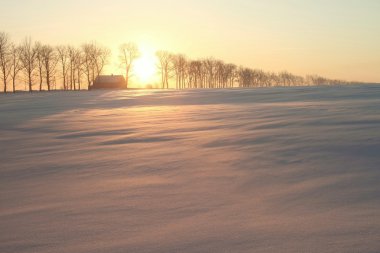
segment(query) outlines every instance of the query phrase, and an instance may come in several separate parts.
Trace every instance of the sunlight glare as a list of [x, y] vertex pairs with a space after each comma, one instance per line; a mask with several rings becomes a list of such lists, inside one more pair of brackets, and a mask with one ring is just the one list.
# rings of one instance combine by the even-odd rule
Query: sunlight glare
[[148, 84], [153, 81], [157, 71], [156, 68], [156, 58], [154, 52], [154, 50], [152, 50], [146, 47], [142, 47], [141, 49], [140, 47], [141, 55], [134, 64], [134, 73], [139, 81], [140, 85], [144, 85]]

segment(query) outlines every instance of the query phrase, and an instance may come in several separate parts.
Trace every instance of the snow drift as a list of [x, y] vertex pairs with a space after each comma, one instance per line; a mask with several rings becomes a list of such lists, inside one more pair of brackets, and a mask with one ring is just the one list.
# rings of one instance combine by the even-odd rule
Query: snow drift
[[213, 90], [164, 91], [116, 91], [25, 93], [0, 96], [0, 252], [62, 252], [66, 253], [99, 252], [302, 252], [361, 252], [374, 253], [380, 250], [380, 86], [367, 86]]

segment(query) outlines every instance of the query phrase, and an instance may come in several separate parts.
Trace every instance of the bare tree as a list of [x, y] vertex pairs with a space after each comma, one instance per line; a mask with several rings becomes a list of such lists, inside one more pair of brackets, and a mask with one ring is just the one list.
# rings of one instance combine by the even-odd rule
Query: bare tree
[[213, 59], [214, 58], [204, 59], [203, 63], [205, 67], [206, 77], [206, 86], [209, 88], [215, 88], [215, 71], [216, 73], [215, 66], [215, 60]]
[[185, 56], [181, 54], [176, 54], [178, 55], [171, 55], [170, 60], [171, 58], [171, 63], [173, 67], [174, 73], [176, 80], [176, 89], [180, 89], [185, 88], [187, 73], [187, 66], [188, 62], [186, 56]]
[[229, 88], [233, 88], [234, 86], [237, 75], [237, 66], [234, 64], [227, 64], [226, 68], [227, 70], [227, 78], [228, 86]]
[[67, 83], [68, 59], [68, 51], [66, 46], [58, 46], [56, 50], [57, 50], [59, 61], [60, 64], [62, 69], [61, 73], [62, 75], [63, 85], [63, 89], [66, 90], [68, 89]]
[[79, 49], [76, 50], [76, 54], [75, 69], [77, 78], [78, 86], [78, 90], [81, 90], [81, 82], [82, 78], [83, 68], [84, 59], [82, 51]]
[[16, 83], [17, 77], [19, 73], [22, 69], [23, 68], [20, 59], [21, 52], [21, 48], [13, 44], [11, 44], [10, 55], [10, 59], [11, 69], [10, 74], [12, 81], [12, 85], [13, 91], [15, 94], [16, 90]]
[[92, 88], [91, 87], [92, 81], [93, 81], [91, 77], [95, 75], [92, 74], [94, 70], [94, 66], [92, 54], [93, 48], [92, 44], [87, 43], [82, 45], [83, 57], [83, 62], [84, 72], [87, 78], [88, 85], [88, 89]]
[[111, 54], [111, 51], [108, 49], [109, 48], [97, 46], [95, 43], [93, 53], [93, 61], [95, 66], [96, 76], [99, 76], [102, 72], [104, 68], [108, 63], [109, 58]]
[[180, 77], [181, 73], [180, 72], [179, 59], [178, 55], [171, 55], [170, 60], [171, 58], [171, 63], [173, 67], [174, 75], [175, 77], [176, 89], [179, 89], [180, 87], [179, 82], [180, 84]]
[[133, 66], [134, 61], [138, 58], [140, 54], [137, 45], [133, 43], [125, 43], [120, 46], [119, 51], [119, 57], [121, 65], [124, 69], [125, 70], [126, 86], [128, 88], [129, 83], [131, 75], [131, 70]]
[[99, 46], [95, 43], [87, 43], [82, 45], [82, 51], [80, 54], [80, 58], [77, 54], [78, 62], [78, 66], [81, 67], [77, 70], [77, 74], [80, 75], [83, 73], [85, 74], [88, 82], [88, 89], [90, 89], [96, 77], [100, 75], [107, 64], [110, 56], [110, 51], [108, 48]]
[[58, 63], [58, 56], [54, 48], [49, 45], [43, 45], [41, 48], [41, 52], [40, 52], [45, 75], [45, 79], [48, 91], [52, 90], [51, 89], [51, 85], [52, 79], [54, 79], [55, 72], [57, 63]]
[[10, 47], [11, 45], [8, 34], [4, 33], [5, 32], [0, 32], [0, 69], [2, 76], [4, 88], [4, 93], [8, 92], [7, 91], [7, 83], [10, 72]]
[[26, 38], [22, 44], [21, 49], [21, 62], [24, 70], [27, 77], [29, 90], [31, 93], [33, 90], [33, 75], [36, 68], [36, 57], [37, 53], [36, 52], [35, 47], [33, 47], [31, 38], [29, 37], [30, 38]]
[[162, 87], [163, 89], [167, 88], [168, 90], [169, 86], [169, 81], [171, 69], [170, 62], [171, 64], [171, 55], [169, 52], [165, 51], [159, 51], [155, 53], [159, 60], [159, 65], [158, 67], [161, 74], [161, 79]]
[[39, 82], [39, 91], [42, 91], [42, 87], [44, 76], [43, 71], [44, 67], [42, 53], [42, 47], [43, 47], [41, 43], [40, 42], [36, 42], [35, 44], [36, 58], [38, 72]]
[[196, 88], [198, 84], [197, 66], [197, 64], [198, 62], [194, 60], [191, 60], [188, 65], [188, 71], [187, 69], [188, 75], [188, 80], [189, 78], [188, 84], [189, 82], [189, 88]]
[[194, 78], [194, 88], [203, 88], [204, 84], [203, 85], [204, 73], [204, 67], [201, 60], [195, 60], [197, 61], [193, 61], [192, 65], [193, 65], [195, 77]]
[[69, 89], [71, 90], [75, 90], [76, 88], [76, 79], [75, 70], [76, 54], [77, 56], [76, 50], [73, 46], [69, 46], [67, 47], [68, 63], [68, 67]]
[[[68, 59], [68, 66], [69, 70], [68, 71], [69, 75], [70, 89], [75, 90], [77, 89], [77, 84], [80, 91], [81, 87], [81, 79], [82, 71], [83, 57], [82, 52], [80, 49], [70, 46], [67, 47]], [[96, 68], [96, 74], [94, 75], [99, 75], [103, 68], [106, 62], [109, 53], [108, 49], [97, 47], [96, 44], [91, 44], [89, 54], [88, 56], [91, 60], [91, 70], [92, 68], [94, 73]]]

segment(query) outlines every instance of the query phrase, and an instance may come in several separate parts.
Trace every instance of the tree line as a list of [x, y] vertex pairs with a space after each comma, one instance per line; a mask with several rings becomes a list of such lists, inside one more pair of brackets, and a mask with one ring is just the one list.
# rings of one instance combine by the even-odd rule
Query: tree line
[[[53, 46], [39, 42], [33, 42], [30, 38], [26, 38], [18, 45], [11, 41], [9, 35], [4, 32], [0, 32], [0, 72], [2, 80], [4, 93], [11, 91], [16, 92], [16, 82], [21, 80], [25, 83], [28, 91], [45, 90], [49, 91], [58, 89], [69, 90], [76, 90], [89, 89], [98, 75], [102, 74], [105, 67], [109, 62], [111, 52], [108, 48], [99, 45], [95, 42], [85, 43], [78, 47], [67, 45]], [[182, 54], [173, 54], [167, 51], [158, 51], [156, 55], [158, 64], [157, 69], [161, 79], [160, 88], [167, 89], [173, 86], [177, 89], [198, 88], [266, 87], [281, 86], [329, 85], [348, 83], [342, 80], [334, 80], [315, 75], [303, 77], [295, 75], [285, 71], [280, 73], [266, 72], [262, 70], [243, 67], [212, 58], [193, 60]], [[133, 72], [133, 65], [140, 55], [137, 45], [133, 43], [124, 43], [119, 48], [119, 62], [124, 72], [127, 89]], [[58, 79], [62, 85], [57, 87]]]
[[256, 87], [292, 86], [321, 85], [335, 85], [348, 83], [347, 81], [334, 79], [330, 79], [316, 75], [309, 75], [305, 77], [295, 75], [286, 71], [278, 73], [270, 72], [266, 72], [262, 70], [248, 68], [225, 62], [212, 58], [196, 60], [192, 60], [181, 54], [172, 54], [166, 51], [158, 51], [156, 54], [159, 60], [159, 64], [158, 68], [161, 75], [161, 88], [169, 88], [169, 82], [173, 77], [176, 89], [191, 88], [228, 88], [239, 87], [243, 88]]
[[[8, 92], [11, 86], [13, 92], [16, 92], [16, 82], [20, 80], [27, 84], [27, 90], [31, 92], [35, 90], [45, 90], [49, 91], [53, 89], [74, 90], [88, 89], [98, 75], [100, 75], [107, 64], [110, 54], [110, 50], [95, 43], [85, 43], [79, 47], [75, 47], [70, 45], [51, 46], [40, 42], [32, 42], [31, 38], [26, 38], [18, 45], [10, 41], [9, 37], [5, 32], [0, 32], [0, 72], [2, 79], [4, 93]], [[62, 80], [61, 86], [57, 88], [57, 78]]]

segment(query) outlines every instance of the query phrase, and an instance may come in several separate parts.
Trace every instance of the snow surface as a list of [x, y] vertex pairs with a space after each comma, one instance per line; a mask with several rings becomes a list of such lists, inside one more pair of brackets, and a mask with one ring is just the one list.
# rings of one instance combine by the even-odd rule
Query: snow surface
[[213, 90], [166, 91], [114, 91], [27, 93], [0, 95], [0, 252], [76, 253], [121, 252], [314, 252], [380, 252], [380, 85], [367, 86]]

